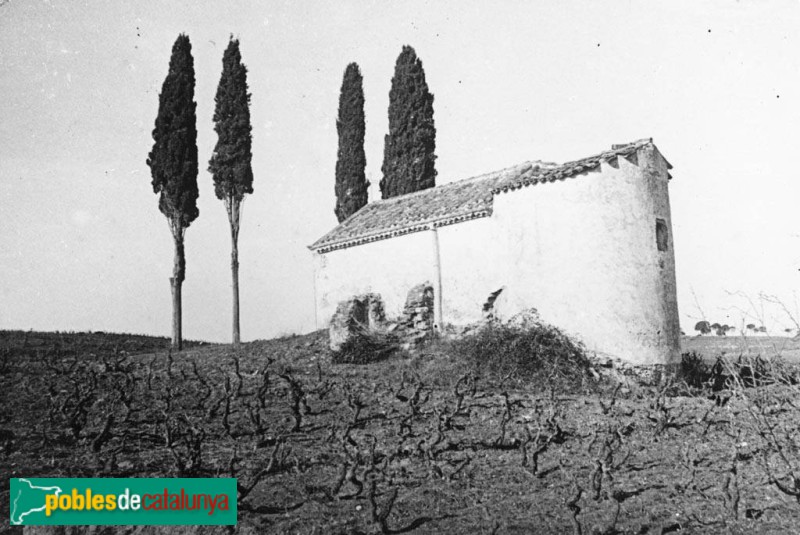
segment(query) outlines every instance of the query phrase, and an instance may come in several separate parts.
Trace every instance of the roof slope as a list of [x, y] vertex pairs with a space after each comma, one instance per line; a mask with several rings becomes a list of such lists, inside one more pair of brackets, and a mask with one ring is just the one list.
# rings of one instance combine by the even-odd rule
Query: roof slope
[[652, 143], [651, 138], [623, 145], [616, 145], [610, 150], [596, 155], [560, 165], [538, 161], [528, 162], [502, 170], [392, 198], [369, 203], [322, 237], [308, 248], [322, 253], [333, 250], [464, 221], [489, 216], [492, 212], [494, 194], [513, 190], [543, 182], [560, 180], [596, 169], [605, 161], [613, 164], [619, 156], [630, 157], [643, 147]]

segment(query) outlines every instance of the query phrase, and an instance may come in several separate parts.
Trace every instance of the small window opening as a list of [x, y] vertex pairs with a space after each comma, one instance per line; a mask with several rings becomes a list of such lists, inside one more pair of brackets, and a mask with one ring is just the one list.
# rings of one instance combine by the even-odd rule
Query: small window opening
[[656, 238], [657, 246], [658, 250], [663, 252], [668, 250], [668, 243], [669, 241], [668, 228], [664, 219], [656, 219]]

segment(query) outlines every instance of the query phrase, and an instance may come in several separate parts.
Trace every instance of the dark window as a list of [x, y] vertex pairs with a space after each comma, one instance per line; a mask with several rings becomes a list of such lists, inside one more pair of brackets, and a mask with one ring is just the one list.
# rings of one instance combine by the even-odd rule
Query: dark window
[[659, 251], [667, 251], [668, 249], [669, 237], [668, 228], [664, 219], [656, 219], [656, 237], [657, 247]]

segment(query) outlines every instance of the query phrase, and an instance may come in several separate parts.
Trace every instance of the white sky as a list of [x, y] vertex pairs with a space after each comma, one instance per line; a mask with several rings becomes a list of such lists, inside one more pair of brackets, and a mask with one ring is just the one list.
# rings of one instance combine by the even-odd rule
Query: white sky
[[[146, 161], [162, 83], [176, 35], [185, 31], [192, 40], [197, 80], [200, 216], [187, 231], [187, 279], [184, 285], [184, 331], [185, 337], [227, 342], [230, 335], [229, 229], [223, 204], [214, 197], [211, 176], [205, 171], [215, 140], [212, 121], [214, 95], [229, 34], [238, 35], [252, 93], [255, 193], [246, 200], [240, 247], [243, 339], [254, 339], [314, 328], [311, 253], [305, 248], [335, 224], [333, 185], [337, 143], [335, 120], [342, 74], [348, 62], [358, 62], [365, 80], [367, 174], [373, 184], [369, 198], [377, 199], [391, 75], [403, 43], [413, 45], [423, 62], [435, 103], [439, 184], [535, 159], [564, 162], [649, 136], [674, 166], [671, 193], [681, 323], [688, 333], [703, 313], [709, 320], [739, 325], [760, 292], [778, 295], [795, 313], [800, 283], [800, 188], [797, 168], [800, 139], [800, 2], [713, 2], [481, 2], [141, 1], [9, 0], [0, 7], [0, 328], [125, 331], [168, 335], [170, 328], [171, 237], [152, 190]], [[775, 307], [765, 307], [765, 322], [774, 331], [789, 325]]]

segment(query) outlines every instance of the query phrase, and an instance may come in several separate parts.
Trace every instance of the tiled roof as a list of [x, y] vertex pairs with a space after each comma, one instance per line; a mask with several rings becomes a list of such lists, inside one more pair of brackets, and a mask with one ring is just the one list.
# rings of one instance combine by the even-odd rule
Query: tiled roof
[[[652, 138], [647, 138], [632, 143], [621, 145], [613, 145], [611, 150], [599, 154], [546, 169], [530, 169], [496, 184], [492, 191], [494, 193], [506, 192], [543, 182], [552, 182], [570, 177], [599, 168], [602, 161], [615, 165], [617, 158], [621, 156], [627, 158], [634, 156], [642, 147], [652, 144]], [[667, 165], [670, 170], [671, 166], [667, 161]]]
[[369, 203], [314, 243], [308, 248], [322, 253], [351, 246], [478, 218], [490, 216], [492, 212], [494, 194], [510, 191], [538, 183], [559, 180], [596, 169], [605, 161], [614, 164], [617, 157], [631, 157], [642, 147], [652, 143], [652, 139], [644, 139], [630, 144], [616, 145], [610, 150], [594, 156], [559, 165], [537, 161], [528, 162], [499, 171], [392, 198]]

